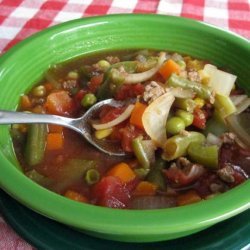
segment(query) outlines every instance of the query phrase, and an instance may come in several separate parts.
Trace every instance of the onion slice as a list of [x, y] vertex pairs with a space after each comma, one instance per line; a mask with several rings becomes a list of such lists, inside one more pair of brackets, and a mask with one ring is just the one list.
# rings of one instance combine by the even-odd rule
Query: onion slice
[[143, 126], [146, 132], [153, 141], [157, 146], [164, 147], [164, 145], [167, 139], [165, 125], [166, 127], [166, 122], [168, 117], [169, 111], [175, 99], [175, 98], [171, 92], [168, 92], [163, 95], [162, 95], [152, 102], [145, 110], [143, 114], [142, 119]]
[[160, 68], [164, 62], [166, 57], [166, 53], [165, 52], [161, 52], [157, 62], [156, 66], [147, 71], [141, 73], [137, 73], [131, 74], [126, 75], [123, 83], [128, 84], [135, 84], [141, 82], [143, 82], [151, 78]]
[[111, 128], [119, 124], [129, 118], [134, 107], [133, 103], [132, 105], [131, 103], [125, 110], [122, 114], [113, 120], [110, 121], [106, 123], [92, 123], [92, 127], [97, 130], [99, 130]]
[[250, 98], [245, 98], [247, 99], [244, 99], [241, 103], [236, 106], [237, 109], [235, 114], [237, 115], [241, 113], [247, 109], [250, 105]]
[[249, 147], [250, 147], [250, 134], [244, 129], [240, 123], [240, 122], [237, 115], [231, 115], [227, 117], [225, 119], [230, 130], [235, 133], [241, 142], [245, 145]]

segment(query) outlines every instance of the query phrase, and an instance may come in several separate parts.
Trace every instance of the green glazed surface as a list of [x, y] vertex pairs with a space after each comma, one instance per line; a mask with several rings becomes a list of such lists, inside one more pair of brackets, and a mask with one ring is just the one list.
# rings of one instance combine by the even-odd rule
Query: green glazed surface
[[[87, 18], [71, 21], [40, 32], [22, 42], [9, 51], [0, 58], [0, 109], [15, 110], [20, 94], [28, 90], [43, 74], [50, 65], [70, 59], [77, 56], [103, 51], [121, 49], [149, 48], [161, 50], [175, 51], [208, 60], [213, 63], [229, 70], [238, 76], [238, 83], [250, 94], [250, 72], [248, 63], [250, 58], [250, 48], [249, 41], [241, 37], [193, 20], [175, 17], [156, 15], [128, 15], [124, 14]], [[140, 242], [149, 242], [176, 238], [196, 232], [242, 212], [250, 207], [250, 180], [232, 190], [213, 199], [182, 207], [148, 211], [118, 210], [93, 206], [72, 201], [46, 190], [25, 177], [20, 170], [14, 154], [9, 133], [8, 126], [0, 126], [0, 186], [13, 197], [23, 204], [39, 213], [89, 234], [104, 238], [121, 241]]]

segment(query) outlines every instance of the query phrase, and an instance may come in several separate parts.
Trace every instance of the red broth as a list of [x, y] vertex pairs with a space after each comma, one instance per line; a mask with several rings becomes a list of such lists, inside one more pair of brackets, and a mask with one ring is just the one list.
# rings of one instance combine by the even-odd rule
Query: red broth
[[[164, 60], [155, 72], [146, 79], [132, 83], [124, 83], [127, 76], [131, 74], [138, 75], [143, 72], [149, 71], [156, 67], [160, 60], [159, 52], [144, 50], [115, 52], [80, 58], [51, 67], [45, 74], [44, 78], [32, 88], [30, 92], [21, 95], [18, 110], [39, 113], [46, 113], [72, 117], [77, 117], [84, 113], [89, 107], [99, 100], [111, 97], [121, 100], [137, 97], [137, 105], [132, 113], [122, 122], [111, 128], [97, 131], [93, 128], [95, 136], [104, 140], [115, 140], [120, 142], [122, 148], [130, 154], [128, 158], [113, 157], [100, 152], [84, 140], [80, 135], [73, 131], [59, 126], [43, 125], [13, 125], [11, 129], [15, 151], [26, 175], [39, 184], [59, 194], [76, 201], [114, 208], [147, 209], [162, 208], [185, 205], [203, 200], [223, 193], [247, 180], [249, 176], [249, 161], [250, 149], [242, 146], [235, 134], [228, 133], [229, 129], [214, 118], [216, 108], [213, 103], [214, 91], [208, 92], [212, 96], [201, 96], [200, 92], [191, 91], [186, 98], [193, 105], [187, 106], [176, 99], [171, 108], [164, 130], [169, 141], [172, 137], [183, 137], [195, 134], [202, 140], [202, 144], [194, 144], [201, 150], [206, 150], [210, 143], [207, 134], [213, 134], [212, 153], [216, 161], [208, 163], [205, 154], [200, 159], [189, 144], [185, 152], [171, 159], [167, 159], [171, 153], [168, 149], [159, 146], [151, 137], [141, 120], [144, 112], [157, 99], [167, 91], [161, 86], [168, 86], [171, 78], [175, 77], [182, 82], [188, 81], [208, 91], [207, 84], [208, 79], [202, 73], [207, 62], [174, 53], [166, 53]], [[109, 107], [103, 107], [97, 117], [102, 124], [113, 120], [122, 115], [126, 107], [120, 109]], [[152, 91], [156, 86], [157, 90]], [[218, 126], [220, 131], [218, 135]]]

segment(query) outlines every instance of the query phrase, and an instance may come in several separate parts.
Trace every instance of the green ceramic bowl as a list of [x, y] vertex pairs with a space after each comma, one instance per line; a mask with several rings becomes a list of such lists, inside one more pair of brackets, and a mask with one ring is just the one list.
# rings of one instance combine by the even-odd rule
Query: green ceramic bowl
[[[43, 73], [52, 64], [61, 62], [77, 56], [105, 50], [145, 48], [164, 49], [178, 52], [209, 60], [215, 64], [229, 69], [237, 75], [239, 84], [250, 93], [250, 71], [246, 62], [249, 62], [249, 41], [232, 33], [226, 32], [202, 23], [182, 18], [156, 15], [113, 15], [100, 17], [86, 18], [68, 22], [48, 29], [38, 33], [22, 42], [2, 56], [0, 60], [0, 109], [15, 110], [19, 96], [41, 78]], [[249, 208], [249, 198], [250, 182], [248, 181], [234, 189], [213, 199], [195, 204], [182, 207], [148, 211], [119, 210], [87, 205], [72, 201], [49, 191], [34, 183], [24, 176], [16, 160], [13, 150], [8, 126], [0, 126], [0, 186], [18, 201], [30, 208], [50, 218], [95, 236], [120, 241], [143, 242], [157, 241], [177, 238], [197, 232], [235, 215]]]

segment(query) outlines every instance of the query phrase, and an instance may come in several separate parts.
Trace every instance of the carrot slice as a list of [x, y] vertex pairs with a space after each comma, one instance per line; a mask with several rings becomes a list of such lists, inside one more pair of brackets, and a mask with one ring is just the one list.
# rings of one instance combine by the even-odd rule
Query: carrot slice
[[58, 125], [54, 124], [50, 124], [48, 125], [49, 131], [49, 133], [62, 133], [63, 129], [63, 126]]
[[172, 73], [174, 73], [179, 74], [180, 72], [180, 67], [174, 60], [170, 59], [166, 61], [162, 66], [159, 71], [159, 72], [161, 75], [165, 80], [169, 78]]
[[157, 194], [156, 193], [157, 187], [158, 186], [150, 182], [146, 181], [142, 181], [137, 185], [136, 189], [135, 189], [133, 194], [137, 196], [144, 196], [149, 195], [149, 196]]
[[177, 199], [177, 204], [180, 206], [189, 204], [197, 202], [201, 200], [201, 198], [197, 193], [196, 191], [192, 190], [184, 194], [179, 195]]
[[133, 110], [132, 111], [130, 118], [130, 123], [135, 126], [141, 129], [144, 129], [142, 121], [142, 116], [147, 106], [148, 105], [143, 104], [139, 102], [136, 102], [136, 103]]
[[59, 115], [67, 115], [73, 112], [73, 103], [72, 99], [69, 95], [67, 91], [62, 91], [64, 90], [60, 91], [54, 92], [48, 95], [45, 105], [45, 107], [48, 112], [49, 113]]
[[70, 190], [69, 190], [63, 195], [68, 198], [76, 201], [83, 202], [87, 203], [88, 201], [88, 199], [83, 195], [77, 192]]
[[32, 106], [32, 104], [29, 97], [26, 95], [22, 95], [20, 99], [20, 103], [21, 109], [26, 110], [30, 109]]
[[121, 162], [113, 167], [108, 171], [106, 175], [109, 176], [115, 176], [119, 178], [123, 183], [127, 183], [133, 180], [136, 176], [136, 175], [132, 169], [131, 169], [129, 165], [123, 162]]
[[62, 133], [49, 133], [47, 136], [47, 140], [46, 149], [49, 150], [57, 150], [62, 148], [63, 146], [64, 138]]

